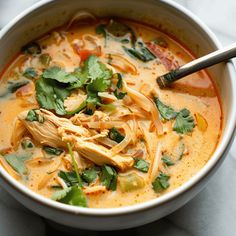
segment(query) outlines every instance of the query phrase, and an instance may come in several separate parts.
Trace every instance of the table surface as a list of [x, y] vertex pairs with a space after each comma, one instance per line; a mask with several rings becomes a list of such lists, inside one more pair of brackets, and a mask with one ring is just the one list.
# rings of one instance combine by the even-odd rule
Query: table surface
[[[172, 214], [156, 222], [140, 227], [121, 232], [137, 235], [158, 235], [173, 236], [198, 235], [205, 236], [212, 235], [217, 236], [226, 235], [236, 235], [236, 226], [235, 222], [236, 214], [236, 176], [234, 171], [236, 168], [236, 140], [221, 168], [211, 180], [207, 187], [191, 201], [183, 207]], [[64, 235], [100, 235], [109, 234], [112, 232], [100, 232], [78, 231], [77, 234], [69, 233], [64, 233], [46, 223], [45, 220], [29, 211], [22, 206], [6, 192], [0, 187], [0, 235], [15, 236], [15, 235], [34, 236], [52, 235], [55, 232], [57, 236]], [[205, 22], [213, 31], [217, 36], [223, 45], [226, 45], [236, 41], [236, 29], [235, 25], [236, 19], [236, 1], [232, 0], [175, 0], [190, 10]], [[22, 1], [16, 0], [0, 0], [0, 28], [4, 26], [7, 22], [24, 9], [38, 0], [26, 0]], [[115, 231], [112, 235], [120, 235], [121, 231]]]

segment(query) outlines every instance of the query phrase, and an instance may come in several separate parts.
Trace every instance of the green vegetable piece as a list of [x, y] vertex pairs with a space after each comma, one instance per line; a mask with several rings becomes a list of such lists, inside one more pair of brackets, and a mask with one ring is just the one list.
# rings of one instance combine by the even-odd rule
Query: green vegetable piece
[[107, 90], [110, 86], [111, 85], [111, 81], [103, 78], [104, 77], [99, 77], [95, 79], [89, 84], [88, 83], [87, 90], [88, 91], [91, 93], [103, 92]]
[[154, 100], [159, 112], [160, 112], [161, 117], [166, 120], [170, 120], [174, 119], [177, 115], [178, 113], [172, 108], [171, 107], [164, 104], [157, 98], [154, 98]]
[[40, 55], [39, 59], [42, 65], [46, 67], [47, 67], [51, 64], [50, 63], [52, 60], [51, 56], [48, 54], [43, 54], [41, 55]]
[[117, 186], [117, 174], [116, 170], [112, 167], [107, 165], [103, 165], [105, 166], [102, 166], [101, 177], [101, 181], [104, 186], [106, 186], [106, 188], [110, 190], [115, 191]]
[[169, 187], [169, 182], [170, 176], [167, 175], [161, 172], [156, 178], [152, 184], [153, 188], [153, 190], [157, 193], [159, 193], [163, 191]]
[[177, 147], [175, 151], [177, 155], [177, 160], [181, 160], [184, 154], [185, 149], [185, 145], [182, 139], [181, 139], [178, 146]]
[[21, 145], [23, 149], [30, 149], [34, 148], [34, 146], [33, 142], [29, 139], [24, 139], [23, 141], [22, 139]]
[[37, 77], [37, 73], [34, 68], [30, 67], [31, 68], [28, 68], [24, 71], [23, 76], [29, 79], [35, 79]]
[[60, 171], [58, 174], [59, 177], [63, 179], [67, 186], [70, 187], [78, 184], [78, 179], [75, 171], [69, 172]]
[[63, 69], [59, 67], [55, 66], [53, 67], [51, 67], [45, 70], [43, 74], [43, 77], [47, 79], [52, 79], [57, 81], [61, 83], [73, 83], [77, 81], [78, 79], [73, 73], [69, 73], [67, 72]]
[[108, 137], [112, 140], [116, 141], [118, 143], [122, 142], [124, 138], [124, 136], [117, 130], [118, 129], [114, 127], [110, 129], [108, 135]]
[[182, 134], [187, 133], [192, 131], [195, 126], [194, 118], [191, 115], [189, 110], [185, 108], [178, 113], [178, 114], [176, 118], [176, 121], [174, 125], [173, 130], [180, 134]]
[[108, 37], [107, 32], [105, 28], [106, 26], [103, 24], [99, 25], [96, 27], [96, 33], [98, 34], [102, 34], [104, 38], [105, 42], [104, 46], [106, 47], [107, 45], [107, 39]]
[[23, 81], [15, 82], [8, 82], [8, 90], [10, 93], [14, 93], [15, 92], [20, 88], [28, 84], [30, 82], [27, 80]]
[[36, 109], [31, 109], [33, 110], [29, 110], [26, 117], [26, 120], [31, 122], [36, 121], [40, 122], [38, 123], [43, 123], [44, 121], [44, 117], [39, 114], [38, 111], [40, 110]]
[[32, 42], [28, 44], [23, 47], [22, 48], [22, 52], [25, 54], [32, 55], [36, 55], [41, 53], [41, 48], [39, 44], [35, 42]]
[[156, 57], [146, 46], [141, 40], [138, 40], [136, 43], [134, 48], [128, 48], [124, 46], [122, 46], [125, 52], [130, 56], [137, 59], [142, 61], [143, 62], [147, 62], [155, 59]]
[[90, 168], [89, 168], [83, 171], [82, 175], [81, 176], [83, 180], [89, 184], [93, 182], [97, 179], [98, 175], [98, 174], [100, 170], [98, 167], [92, 167]]
[[170, 155], [169, 157], [166, 153], [165, 155], [163, 155], [161, 159], [162, 159], [162, 160], [165, 164], [167, 166], [173, 166], [174, 164], [175, 163], [171, 160]]
[[65, 115], [66, 113], [64, 106], [64, 100], [70, 95], [70, 91], [68, 91], [63, 83], [59, 83], [59, 82], [41, 77], [40, 79], [36, 81], [36, 98], [40, 106], [41, 107], [50, 110], [55, 110], [55, 112], [59, 115]]
[[50, 155], [54, 155], [58, 156], [62, 154], [62, 153], [65, 151], [61, 149], [48, 146], [44, 146], [43, 149], [46, 153]]
[[57, 191], [53, 194], [52, 199], [56, 201], [70, 205], [76, 206], [87, 207], [87, 201], [85, 196], [80, 186], [71, 186], [73, 187], [65, 188], [67, 189]]
[[149, 169], [150, 163], [149, 163], [144, 160], [136, 158], [134, 158], [135, 162], [134, 164], [134, 168], [135, 168], [141, 171], [142, 172], [147, 173]]
[[73, 166], [76, 173], [77, 178], [78, 182], [78, 184], [81, 188], [82, 185], [82, 182], [79, 172], [78, 166], [74, 156], [72, 148], [70, 144], [71, 143], [67, 143], [68, 150], [71, 157]]
[[29, 159], [29, 156], [25, 155], [25, 156], [14, 154], [8, 154], [4, 156], [5, 159], [12, 168], [17, 172], [22, 175], [26, 175], [28, 172], [28, 171], [24, 163], [25, 161]]
[[119, 185], [122, 193], [132, 191], [143, 188], [145, 186], [145, 182], [143, 178], [137, 174], [135, 173], [131, 173], [125, 176], [119, 176]]

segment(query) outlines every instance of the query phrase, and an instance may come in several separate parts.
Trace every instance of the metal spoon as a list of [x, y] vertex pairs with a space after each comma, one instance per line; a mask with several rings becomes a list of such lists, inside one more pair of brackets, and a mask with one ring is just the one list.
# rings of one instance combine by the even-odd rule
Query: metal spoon
[[164, 88], [171, 84], [172, 83], [188, 75], [198, 71], [202, 69], [206, 68], [221, 62], [225, 61], [234, 57], [236, 57], [236, 43], [235, 43], [231, 45], [223, 48], [223, 49], [218, 50], [199, 58], [188, 63], [183, 66], [178, 68], [179, 69], [172, 70], [168, 73], [161, 76], [157, 78], [157, 82], [160, 88]]

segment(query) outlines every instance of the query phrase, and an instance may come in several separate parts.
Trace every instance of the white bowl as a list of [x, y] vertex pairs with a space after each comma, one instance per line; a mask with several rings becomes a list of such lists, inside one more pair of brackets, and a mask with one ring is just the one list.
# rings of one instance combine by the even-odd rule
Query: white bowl
[[[156, 220], [174, 211], [185, 204], [197, 194], [205, 185], [209, 179], [221, 164], [225, 157], [231, 145], [234, 135], [236, 120], [236, 111], [235, 96], [236, 92], [235, 75], [233, 64], [230, 60], [227, 64], [223, 63], [208, 69], [209, 73], [215, 81], [218, 87], [222, 100], [222, 105], [224, 116], [222, 137], [218, 146], [211, 158], [203, 168], [193, 177], [179, 188], [156, 199], [132, 206], [118, 208], [100, 209], [92, 209], [66, 205], [43, 197], [30, 190], [15, 180], [0, 166], [0, 183], [11, 195], [28, 208], [42, 216], [55, 222], [65, 225], [83, 229], [100, 230], [108, 230], [129, 228], [145, 224]], [[171, 1], [141, 0], [122, 0], [118, 1], [110, 0], [89, 0], [85, 1], [81, 0], [43, 0], [28, 9], [13, 20], [0, 32], [0, 71], [5, 67], [24, 44], [42, 35], [50, 30], [67, 22], [78, 10], [85, 9], [99, 16], [116, 16], [132, 19], [149, 24], [162, 29], [176, 38], [198, 57], [208, 53], [220, 47], [220, 44], [213, 33], [209, 30], [207, 26], [186, 9]]]

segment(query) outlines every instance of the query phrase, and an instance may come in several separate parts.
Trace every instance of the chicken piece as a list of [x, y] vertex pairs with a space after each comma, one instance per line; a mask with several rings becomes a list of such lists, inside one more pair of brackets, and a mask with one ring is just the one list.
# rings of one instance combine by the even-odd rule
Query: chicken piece
[[134, 162], [132, 157], [120, 154], [113, 155], [112, 151], [102, 146], [89, 141], [85, 141], [88, 137], [92, 138], [90, 132], [85, 128], [81, 126], [75, 125], [68, 119], [63, 118], [59, 118], [49, 111], [41, 109], [36, 112], [45, 119], [43, 123], [36, 121], [27, 121], [26, 119], [28, 112], [24, 112], [18, 115], [19, 120], [24, 124], [26, 128], [36, 141], [43, 145], [46, 145], [54, 147], [66, 147], [69, 141], [73, 147], [73, 149], [87, 159], [98, 165], [102, 165], [107, 164], [114, 166], [118, 168], [122, 171], [132, 167]]
[[27, 131], [27, 130], [23, 122], [18, 119], [16, 119], [14, 123], [13, 133], [11, 137], [11, 143], [14, 149], [15, 151], [19, 145], [22, 138]]
[[105, 122], [110, 120], [110, 117], [105, 113], [101, 111], [98, 111], [96, 110], [93, 115], [89, 115], [82, 113], [77, 114], [73, 116], [70, 120], [71, 120], [73, 124], [80, 125], [82, 121], [83, 122], [96, 122], [100, 121], [101, 122]]
[[84, 141], [80, 138], [77, 137], [73, 135], [63, 135], [62, 140], [66, 142], [69, 142], [74, 144], [74, 149], [80, 154], [93, 162], [98, 165], [102, 165], [106, 164], [114, 166], [118, 168], [122, 171], [124, 171], [132, 167], [134, 162], [133, 158], [129, 156], [120, 154], [113, 155], [111, 151], [103, 146], [98, 144], [93, 143], [88, 141]]
[[105, 186], [100, 186], [102, 185], [98, 186], [86, 187], [87, 188], [83, 189], [83, 192], [87, 195], [95, 195], [93, 196], [105, 193], [107, 190]]
[[18, 116], [19, 120], [24, 124], [26, 128], [30, 133], [36, 141], [37, 140], [40, 144], [45, 145], [47, 145], [53, 147], [66, 147], [67, 145], [64, 141], [63, 143], [61, 136], [59, 136], [58, 131], [58, 127], [62, 127], [64, 131], [70, 132], [72, 134], [85, 137], [89, 137], [90, 135], [87, 129], [84, 128], [80, 126], [76, 126], [72, 124], [70, 120], [64, 118], [60, 118], [56, 116], [52, 113], [46, 110], [42, 109], [40, 109], [39, 114], [44, 118], [44, 122], [42, 123], [35, 121], [31, 122], [26, 120], [27, 115], [27, 111], [23, 112], [19, 115]]

